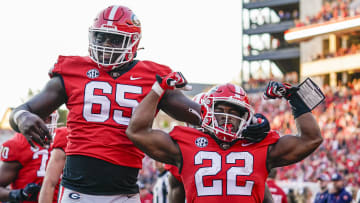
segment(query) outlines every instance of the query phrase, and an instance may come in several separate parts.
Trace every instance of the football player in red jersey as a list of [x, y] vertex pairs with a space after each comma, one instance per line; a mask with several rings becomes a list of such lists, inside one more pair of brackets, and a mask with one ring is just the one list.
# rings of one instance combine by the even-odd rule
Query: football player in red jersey
[[[185, 201], [185, 192], [183, 183], [180, 176], [178, 168], [174, 165], [168, 164], [166, 164], [164, 168], [170, 172], [169, 177], [169, 202], [174, 203], [184, 203]], [[273, 201], [272, 195], [266, 183], [265, 188], [265, 192], [264, 196], [263, 203], [272, 203]], [[192, 98], [193, 101], [199, 104], [201, 104], [206, 95], [205, 91], [196, 95]], [[200, 126], [188, 125], [189, 127], [196, 128], [200, 130], [202, 130]], [[261, 132], [257, 131], [256, 132], [257, 134], [261, 134]], [[263, 130], [265, 126], [261, 126], [262, 131]], [[249, 128], [253, 127], [255, 126], [249, 126]]]
[[[38, 193], [45, 174], [45, 169], [49, 156], [49, 151], [52, 149], [47, 149], [37, 145], [34, 147], [30, 146], [25, 137], [18, 133], [2, 144], [1, 157], [2, 162], [0, 168], [0, 201], [19, 202], [37, 202]], [[57, 129], [55, 131], [58, 116], [57, 112], [54, 112], [45, 120], [46, 126], [52, 136], [56, 134], [62, 134], [62, 131]], [[11, 186], [11, 190], [5, 188], [9, 185]]]
[[[165, 164], [165, 169], [169, 171], [170, 172], [169, 177], [169, 195], [168, 193], [169, 202], [174, 203], [184, 203], [185, 201], [185, 192], [184, 188], [178, 169], [175, 165]], [[202, 100], [206, 95], [206, 94], [207, 93], [203, 92], [196, 95], [192, 98], [193, 101], [199, 104], [201, 104]], [[199, 128], [200, 126], [199, 125], [193, 126], [195, 125], [188, 124], [189, 127], [195, 128]]]
[[283, 189], [278, 186], [275, 182], [276, 174], [277, 174], [277, 170], [275, 169], [273, 169], [269, 172], [268, 177], [268, 178], [266, 182], [268, 185], [270, 191], [272, 195], [274, 202], [275, 203], [288, 203], [286, 194], [283, 190]]
[[66, 127], [62, 127], [57, 129], [58, 132], [60, 130], [64, 133], [56, 133], [53, 139], [53, 143], [51, 143], [51, 154], [50, 158], [46, 167], [45, 176], [41, 188], [39, 195], [39, 203], [52, 203], [50, 202], [56, 203], [58, 198], [58, 194], [61, 176], [65, 163], [66, 156], [65, 151], [66, 146], [67, 142], [68, 131]]
[[[253, 112], [245, 92], [241, 87], [231, 84], [215, 87], [207, 96], [202, 103], [201, 108], [202, 125], [204, 132], [192, 128], [180, 126], [175, 127], [169, 134], [163, 131], [151, 128], [153, 119], [155, 115], [160, 95], [157, 90], [151, 91], [139, 105], [132, 117], [128, 128], [126, 132], [129, 138], [143, 151], [154, 159], [166, 163], [176, 165], [179, 169], [180, 175], [185, 188], [187, 202], [263, 202], [265, 183], [269, 170], [273, 168], [293, 164], [303, 159], [315, 150], [321, 144], [322, 139], [318, 125], [310, 110], [294, 92], [297, 88], [290, 88], [285, 92], [283, 97], [289, 100], [290, 105], [296, 107], [293, 112], [298, 130], [299, 136], [287, 135], [280, 138], [276, 131], [270, 131], [265, 138], [258, 142], [242, 135], [246, 128], [253, 119]], [[255, 121], [261, 124], [265, 118], [257, 114]], [[185, 85], [178, 85], [174, 85], [181, 88]]]
[[[36, 142], [43, 146], [50, 143], [51, 139], [41, 118], [44, 118], [61, 105], [65, 103], [69, 111], [67, 122], [69, 133], [66, 151], [66, 158], [60, 190], [60, 202], [88, 202], [89, 198], [93, 202], [108, 202], [116, 201], [139, 202], [139, 189], [136, 183], [139, 170], [142, 166], [142, 159], [144, 155], [128, 138], [125, 133], [127, 127], [134, 109], [150, 91], [155, 81], [155, 74], [163, 76], [172, 72], [169, 67], [149, 61], [134, 60], [141, 36], [141, 25], [133, 11], [123, 6], [110, 6], [98, 14], [89, 30], [89, 56], [60, 56], [50, 73], [51, 78], [42, 91], [24, 104], [16, 108], [11, 116], [10, 123], [14, 130], [22, 133], [31, 145], [35, 146], [33, 142]], [[189, 99], [179, 91], [166, 91], [158, 108], [180, 120], [195, 124], [200, 122], [198, 117], [189, 110], [189, 106], [200, 113], [200, 106]]]

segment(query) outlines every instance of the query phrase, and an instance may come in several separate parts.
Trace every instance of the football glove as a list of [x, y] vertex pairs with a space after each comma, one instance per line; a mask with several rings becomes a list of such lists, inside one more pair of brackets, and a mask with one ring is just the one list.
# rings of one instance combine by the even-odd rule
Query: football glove
[[157, 80], [152, 87], [152, 91], [153, 90], [160, 96], [167, 90], [181, 89], [186, 90], [190, 90], [192, 89], [190, 85], [187, 84], [187, 81], [181, 72], [173, 72], [163, 77], [156, 75], [156, 80]]
[[267, 86], [263, 96], [265, 100], [266, 99], [270, 99], [283, 98], [283, 97], [287, 99], [300, 88], [296, 87], [292, 87], [291, 84], [287, 83], [282, 83], [274, 81], [270, 81]]
[[283, 83], [272, 81], [271, 80], [268, 84], [264, 93], [264, 99], [271, 99], [282, 98], [282, 97], [288, 100], [292, 109], [292, 112], [294, 116], [294, 118], [296, 118], [305, 113], [310, 112], [311, 112], [311, 110], [303, 101], [296, 92], [299, 90], [299, 87], [294, 87], [287, 83]]
[[263, 115], [259, 113], [257, 113], [254, 115], [256, 122], [251, 124], [244, 129], [242, 133], [243, 138], [250, 142], [252, 142], [256, 143], [262, 141], [268, 134], [270, 130], [270, 124], [266, 117]]
[[9, 194], [9, 202], [14, 203], [25, 201], [37, 201], [37, 197], [41, 187], [38, 184], [34, 183], [29, 183], [23, 189], [11, 190]]

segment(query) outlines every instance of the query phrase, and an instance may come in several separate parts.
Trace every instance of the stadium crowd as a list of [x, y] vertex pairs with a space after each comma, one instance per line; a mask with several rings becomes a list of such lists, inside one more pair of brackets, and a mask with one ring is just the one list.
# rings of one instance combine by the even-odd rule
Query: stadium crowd
[[328, 0], [330, 1], [325, 1], [320, 10], [316, 15], [312, 16], [306, 16], [305, 21], [295, 20], [295, 24], [297, 28], [298, 27], [314, 24], [321, 23], [333, 20], [337, 20], [343, 18], [351, 16], [355, 16], [360, 14], [360, 7], [358, 6], [351, 6], [351, 4], [354, 0]]
[[332, 53], [325, 53], [327, 54], [321, 53], [317, 54], [311, 59], [312, 61], [326, 59], [328, 58], [339, 57], [353, 54], [357, 54], [360, 53], [360, 44], [358, 43], [350, 43], [352, 44], [348, 47], [341, 47], [336, 50], [336, 52]]

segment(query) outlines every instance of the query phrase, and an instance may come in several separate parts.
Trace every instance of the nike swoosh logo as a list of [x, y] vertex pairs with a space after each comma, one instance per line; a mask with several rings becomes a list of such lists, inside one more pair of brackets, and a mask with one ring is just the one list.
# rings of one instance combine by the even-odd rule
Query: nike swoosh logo
[[137, 80], [143, 78], [141, 77], [136, 77], [130, 76], [130, 80]]
[[240, 145], [244, 147], [247, 146], [254, 144], [255, 143], [243, 143]]

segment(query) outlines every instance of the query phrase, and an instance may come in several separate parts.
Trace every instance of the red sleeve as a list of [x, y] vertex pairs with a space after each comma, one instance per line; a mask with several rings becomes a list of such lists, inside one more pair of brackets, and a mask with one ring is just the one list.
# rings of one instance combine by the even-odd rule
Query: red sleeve
[[276, 143], [280, 137], [277, 131], [271, 130], [266, 137], [266, 138], [259, 143], [261, 145], [270, 145]]
[[[24, 160], [22, 160], [23, 154], [22, 154], [24, 146], [28, 146], [29, 145], [27, 142], [25, 143], [24, 144], [22, 139], [21, 139], [23, 135], [17, 133], [9, 140], [3, 143], [1, 151], [1, 160], [5, 162], [12, 161], [17, 161], [24, 165]], [[24, 138], [23, 138], [24, 140], [26, 139]]]
[[163, 66], [165, 65], [161, 66], [164, 67], [160, 70], [159, 75], [161, 76], [165, 76], [171, 73], [172, 72], [174, 72], [167, 66]]
[[56, 128], [56, 133], [54, 139], [52, 148], [61, 148], [64, 152], [67, 144], [67, 136], [69, 133], [67, 128], [66, 127]]
[[48, 73], [50, 78], [54, 77], [56, 75], [61, 74], [61, 65], [60, 65], [62, 62], [64, 58], [65, 57], [59, 56], [57, 61], [54, 65], [49, 71], [49, 73]]
[[144, 63], [148, 66], [153, 70], [157, 73], [156, 74], [160, 75], [161, 76], [165, 76], [172, 72], [173, 72], [170, 67], [150, 61], [143, 61], [143, 63]]
[[179, 172], [179, 170], [176, 166], [168, 164], [165, 164], [165, 170], [169, 171], [179, 182], [182, 182]]

